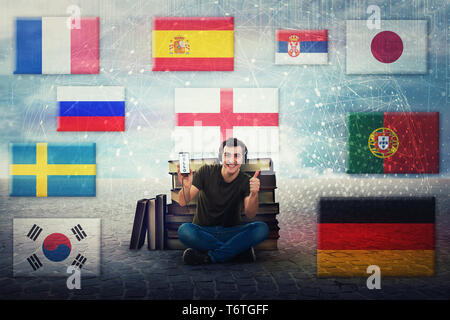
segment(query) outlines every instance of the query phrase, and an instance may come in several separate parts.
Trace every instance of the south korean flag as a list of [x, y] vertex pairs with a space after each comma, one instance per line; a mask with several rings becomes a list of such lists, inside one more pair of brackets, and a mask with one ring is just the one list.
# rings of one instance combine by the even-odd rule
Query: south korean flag
[[13, 219], [13, 277], [53, 276], [58, 277], [68, 277], [67, 267], [71, 265], [80, 269], [82, 277], [91, 277], [100, 275], [100, 246], [101, 226], [100, 219], [61, 219], [46, 218], [42, 219]]

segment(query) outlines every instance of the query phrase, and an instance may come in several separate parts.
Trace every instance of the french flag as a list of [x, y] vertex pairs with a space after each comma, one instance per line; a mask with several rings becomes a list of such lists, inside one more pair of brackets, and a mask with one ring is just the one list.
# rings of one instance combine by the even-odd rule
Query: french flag
[[276, 39], [277, 49], [275, 59], [276, 64], [328, 64], [328, 39], [327, 30], [276, 30]]
[[15, 74], [99, 74], [99, 17], [82, 17], [77, 20], [69, 17], [44, 17], [40, 18], [16, 18], [16, 63]]
[[57, 120], [57, 131], [125, 131], [125, 108], [124, 87], [116, 86], [63, 86], [57, 88], [57, 99], [59, 107], [59, 112]]

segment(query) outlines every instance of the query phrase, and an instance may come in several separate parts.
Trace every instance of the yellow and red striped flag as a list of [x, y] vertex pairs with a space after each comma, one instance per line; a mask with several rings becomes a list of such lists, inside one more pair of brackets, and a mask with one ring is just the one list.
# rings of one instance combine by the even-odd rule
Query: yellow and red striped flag
[[234, 18], [212, 17], [158, 17], [153, 20], [152, 42], [153, 71], [234, 71]]

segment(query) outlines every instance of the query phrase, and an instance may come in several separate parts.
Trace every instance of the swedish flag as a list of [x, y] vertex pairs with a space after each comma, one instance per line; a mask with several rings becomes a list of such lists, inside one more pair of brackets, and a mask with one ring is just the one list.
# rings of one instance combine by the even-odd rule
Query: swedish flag
[[11, 161], [10, 170], [11, 179], [10, 192], [10, 196], [34, 196], [38, 197], [57, 196], [96, 196], [96, 147], [95, 143], [91, 143], [72, 145], [53, 144], [41, 143], [11, 143], [10, 148]]

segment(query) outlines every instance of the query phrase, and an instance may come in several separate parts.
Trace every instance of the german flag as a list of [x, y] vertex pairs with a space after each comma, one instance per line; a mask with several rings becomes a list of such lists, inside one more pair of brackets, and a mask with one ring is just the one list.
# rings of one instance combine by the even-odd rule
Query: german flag
[[317, 273], [318, 277], [349, 276], [358, 276], [367, 277], [366, 269], [369, 265], [379, 265], [382, 276], [434, 276], [435, 230], [435, 197], [426, 198], [321, 198], [319, 205], [319, 213], [317, 229]]
[[158, 17], [153, 19], [152, 43], [153, 71], [234, 71], [234, 18], [212, 17]]

